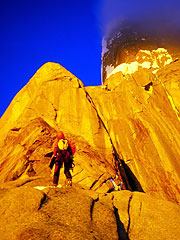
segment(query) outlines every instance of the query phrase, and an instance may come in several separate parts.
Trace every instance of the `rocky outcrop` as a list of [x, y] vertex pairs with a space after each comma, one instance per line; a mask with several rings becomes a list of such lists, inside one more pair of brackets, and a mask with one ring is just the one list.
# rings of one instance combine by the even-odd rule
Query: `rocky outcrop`
[[123, 224], [126, 234], [127, 232], [128, 239], [169, 239], [167, 238], [174, 239], [178, 239], [178, 235], [180, 230], [178, 226], [179, 222], [178, 216], [179, 212], [179, 206], [170, 202], [153, 198], [147, 194], [135, 192], [131, 194], [127, 191], [120, 191], [122, 192], [117, 192], [113, 194], [113, 201], [114, 207], [117, 212], [116, 213], [119, 219]]
[[0, 188], [0, 219], [1, 223], [0, 230], [2, 240], [10, 239], [15, 240], [40, 239], [38, 240], [52, 239], [56, 240], [63, 239], [106, 239], [110, 240], [114, 239], [122, 239], [126, 240], [131, 239], [171, 239], [175, 240], [179, 238], [180, 231], [179, 227], [180, 221], [179, 222], [180, 207], [167, 201], [155, 199], [143, 193], [124, 191], [111, 193], [104, 196], [95, 194], [93, 190], [87, 191], [76, 185], [66, 188], [50, 188], [40, 191], [31, 187], [33, 179], [29, 180], [29, 185], [22, 186], [27, 181], [14, 181], [14, 185], [1, 185]]

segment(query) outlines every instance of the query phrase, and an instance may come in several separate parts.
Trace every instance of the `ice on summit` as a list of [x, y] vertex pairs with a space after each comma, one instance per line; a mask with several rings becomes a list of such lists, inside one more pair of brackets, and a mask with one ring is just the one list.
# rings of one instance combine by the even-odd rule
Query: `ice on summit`
[[106, 67], [107, 77], [108, 78], [112, 75], [118, 72], [122, 72], [124, 76], [125, 75], [128, 74], [132, 74], [138, 71], [139, 67], [145, 68], [148, 69], [155, 69], [152, 71], [154, 74], [160, 69], [158, 68], [163, 67], [169, 64], [173, 61], [171, 56], [166, 49], [162, 48], [158, 48], [158, 49], [150, 51], [148, 50], [140, 50], [137, 55], [136, 60], [138, 60], [130, 63], [123, 63], [117, 66], [117, 67], [113, 69], [113, 66], [108, 66]]
[[123, 63], [119, 65], [109, 74], [108, 75], [107, 77], [109, 77], [113, 74], [118, 73], [116, 72], [121, 72], [125, 75], [127, 74], [131, 74], [137, 71], [138, 71], [138, 62], [133, 62], [129, 64], [125, 63]]

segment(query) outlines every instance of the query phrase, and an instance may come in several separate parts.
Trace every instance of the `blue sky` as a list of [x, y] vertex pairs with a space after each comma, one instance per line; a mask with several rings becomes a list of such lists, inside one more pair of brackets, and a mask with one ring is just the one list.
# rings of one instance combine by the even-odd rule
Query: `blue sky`
[[167, 28], [170, 35], [172, 30], [179, 35], [180, 25], [180, 0], [152, 0], [150, 1], [140, 0], [46, 0], [0, 0], [0, 71], [1, 75], [0, 116], [3, 114], [15, 95], [28, 81], [43, 64], [50, 61], [59, 63], [83, 81], [85, 86], [96, 85], [101, 84], [101, 45], [102, 37], [109, 27], [112, 28], [114, 21], [126, 19], [130, 20], [144, 26], [145, 30], [157, 31], [163, 27]]
[[50, 61], [59, 63], [79, 78], [86, 86], [93, 85], [97, 85], [101, 84], [101, 33], [97, 19], [97, 0], [38, 0], [1, 0], [0, 5], [0, 30], [1, 34], [0, 41], [0, 70], [1, 74], [0, 117], [15, 95], [28, 81], [43, 64]]

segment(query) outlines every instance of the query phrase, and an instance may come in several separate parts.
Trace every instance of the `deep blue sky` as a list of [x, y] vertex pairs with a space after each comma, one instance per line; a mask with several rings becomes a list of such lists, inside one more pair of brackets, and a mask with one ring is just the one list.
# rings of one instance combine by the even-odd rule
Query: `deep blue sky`
[[180, 35], [180, 0], [80, 0], [0, 0], [0, 74], [1, 78], [0, 109], [0, 116], [1, 116], [15, 95], [28, 81], [43, 64], [50, 61], [59, 63], [83, 81], [85, 86], [101, 84], [101, 43], [102, 37], [108, 31], [112, 29], [113, 25], [122, 20], [127, 19], [144, 26], [146, 30], [157, 31], [163, 27], [168, 29], [167, 33], [171, 34], [172, 29]]
[[86, 85], [97, 85], [101, 84], [101, 35], [99, 26], [97, 20], [97, 0], [1, 0], [0, 3], [0, 70], [1, 76], [0, 117], [15, 95], [28, 81], [43, 64], [50, 61], [59, 63], [79, 78]]

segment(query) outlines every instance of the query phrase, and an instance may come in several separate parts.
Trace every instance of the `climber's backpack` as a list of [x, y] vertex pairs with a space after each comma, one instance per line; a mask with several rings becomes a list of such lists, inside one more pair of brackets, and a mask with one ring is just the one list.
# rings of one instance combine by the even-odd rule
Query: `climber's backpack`
[[59, 150], [66, 150], [70, 152], [70, 154], [68, 162], [68, 168], [72, 170], [73, 170], [74, 166], [75, 166], [74, 161], [74, 157], [73, 155], [70, 147], [67, 140], [63, 139], [60, 139], [58, 142], [58, 146]]
[[60, 139], [58, 142], [58, 148], [61, 150], [67, 150], [69, 145], [68, 146], [68, 141], [64, 139]]

